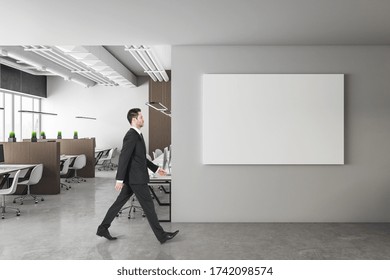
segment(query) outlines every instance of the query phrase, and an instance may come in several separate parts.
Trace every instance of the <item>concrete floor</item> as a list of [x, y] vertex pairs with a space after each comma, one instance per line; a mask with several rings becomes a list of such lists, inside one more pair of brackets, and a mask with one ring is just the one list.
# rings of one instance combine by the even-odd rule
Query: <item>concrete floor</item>
[[[58, 259], [91, 260], [156, 259], [264, 259], [314, 260], [330, 259], [334, 260], [347, 259], [390, 259], [390, 224], [339, 224], [315, 223], [311, 224], [287, 223], [252, 223], [248, 224], [226, 223], [161, 223], [166, 231], [180, 230], [179, 236], [161, 246], [155, 238], [146, 220], [140, 213], [136, 213], [136, 218], [129, 220], [126, 213], [115, 219], [111, 228], [111, 234], [119, 238], [115, 241], [108, 241], [95, 235], [98, 225], [117, 194], [113, 187], [115, 173], [111, 171], [97, 171], [96, 178], [87, 180], [87, 183], [74, 184], [70, 191], [63, 190], [60, 195], [45, 196], [46, 200], [36, 205], [29, 201], [20, 206], [22, 216], [16, 217], [11, 211], [6, 214], [6, 219], [0, 221], [0, 259], [21, 260], [26, 259], [30, 260], [41, 259], [45, 260]], [[12, 197], [8, 197], [7, 203], [12, 205]], [[159, 209], [159, 215], [167, 215], [163, 211]]]

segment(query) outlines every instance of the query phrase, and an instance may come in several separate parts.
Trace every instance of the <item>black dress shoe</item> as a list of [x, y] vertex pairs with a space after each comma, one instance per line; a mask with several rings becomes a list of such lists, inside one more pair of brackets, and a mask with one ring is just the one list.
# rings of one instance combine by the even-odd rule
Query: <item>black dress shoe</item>
[[168, 240], [170, 240], [176, 236], [179, 232], [179, 230], [178, 230], [174, 232], [165, 232], [164, 235], [163, 239], [159, 242], [162, 244], [166, 242]]
[[111, 236], [111, 235], [108, 230], [109, 229], [98, 229], [97, 233], [95, 234], [101, 237], [104, 237], [109, 240], [115, 240], [118, 238], [116, 237]]

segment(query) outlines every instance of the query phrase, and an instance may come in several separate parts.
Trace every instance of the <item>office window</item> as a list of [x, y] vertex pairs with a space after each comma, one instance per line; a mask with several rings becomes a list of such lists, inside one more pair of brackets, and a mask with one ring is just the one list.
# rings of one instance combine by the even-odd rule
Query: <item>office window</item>
[[[38, 136], [41, 130], [41, 115], [39, 114], [33, 114], [33, 131], [36, 131], [37, 133]], [[41, 111], [41, 106], [40, 99], [34, 98], [33, 99], [33, 111]]]
[[[14, 95], [5, 93], [4, 103], [5, 123], [5, 132], [6, 136], [4, 137], [8, 138], [9, 133], [12, 131], [14, 131], [14, 120], [13, 115], [14, 111], [13, 107], [14, 105], [13, 100], [13, 96]], [[18, 138], [21, 136], [15, 136]]]
[[20, 137], [22, 134], [22, 125], [23, 127], [22, 118], [22, 113], [18, 112], [21, 110], [21, 103], [22, 97], [18, 95], [15, 95], [14, 98], [14, 131], [17, 137], [17, 139], [20, 139]]
[[[0, 141], [4, 141], [5, 139], [5, 130], [4, 132], [5, 124], [5, 117], [4, 110], [1, 110], [0, 113]], [[0, 92], [0, 108], [4, 108], [4, 93], [2, 92]]]
[[[33, 114], [31, 113], [23, 113], [22, 116], [23, 127], [22, 128], [22, 138], [25, 139], [30, 139], [31, 137], [32, 132], [34, 128], [33, 118]], [[34, 111], [33, 110], [33, 102], [32, 98], [27, 97], [23, 96], [22, 99], [22, 110]]]
[[38, 98], [31, 97], [15, 93], [3, 92], [0, 91], [0, 107], [5, 109], [0, 111], [0, 141], [7, 141], [9, 134], [9, 132], [14, 131], [16, 135], [17, 141], [22, 141], [22, 139], [30, 139], [32, 131], [36, 131], [38, 135], [40, 131], [41, 121], [40, 114], [24, 113], [18, 112], [21, 110], [40, 111], [41, 105], [41, 100]]

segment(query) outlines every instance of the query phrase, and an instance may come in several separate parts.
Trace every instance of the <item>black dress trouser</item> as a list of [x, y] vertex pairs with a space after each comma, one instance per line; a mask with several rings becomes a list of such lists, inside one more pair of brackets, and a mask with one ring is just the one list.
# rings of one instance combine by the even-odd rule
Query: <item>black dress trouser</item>
[[100, 226], [101, 226], [107, 229], [110, 227], [112, 222], [116, 216], [122, 208], [132, 195], [134, 193], [138, 200], [140, 204], [155, 235], [159, 241], [163, 240], [164, 236], [164, 231], [159, 222], [155, 209], [154, 204], [147, 184], [137, 184], [129, 186], [125, 183], [122, 189], [116, 200], [108, 210], [106, 215], [103, 220]]

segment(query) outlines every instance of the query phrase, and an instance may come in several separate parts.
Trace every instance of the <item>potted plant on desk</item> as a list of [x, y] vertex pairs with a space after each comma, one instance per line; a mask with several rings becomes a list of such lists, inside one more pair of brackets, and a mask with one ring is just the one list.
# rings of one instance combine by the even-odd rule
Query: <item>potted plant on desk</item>
[[76, 131], [74, 131], [74, 136], [73, 137], [74, 139], [78, 139], [78, 132]]
[[11, 131], [9, 134], [8, 142], [16, 142], [15, 132]]
[[37, 133], [36, 132], [32, 132], [31, 142], [37, 142]]
[[42, 139], [46, 139], [46, 136], [44, 131], [43, 130], [40, 134], [40, 138]]
[[57, 135], [57, 139], [62, 139], [62, 132], [60, 131], [58, 131]]

